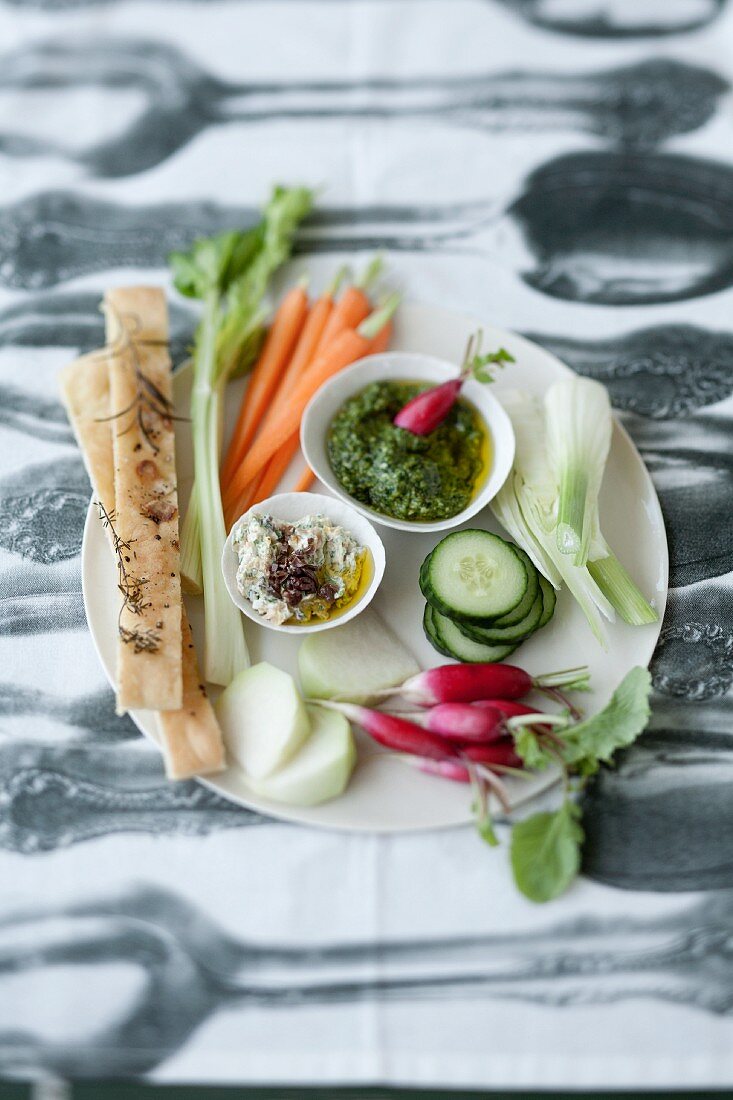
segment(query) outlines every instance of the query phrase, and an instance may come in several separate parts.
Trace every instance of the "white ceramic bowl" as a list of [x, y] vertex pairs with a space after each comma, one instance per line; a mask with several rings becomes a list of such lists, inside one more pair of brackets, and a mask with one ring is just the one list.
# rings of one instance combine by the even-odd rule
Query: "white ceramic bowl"
[[[253, 506], [234, 524], [226, 541], [222, 557], [222, 571], [229, 595], [238, 608], [254, 623], [275, 631], [303, 635], [342, 625], [357, 616], [371, 601], [383, 577], [386, 562], [384, 546], [372, 524], [353, 507], [344, 501], [320, 494], [296, 492], [278, 494]], [[277, 521], [294, 522], [308, 515], [322, 514], [351, 533], [370, 552], [372, 573], [369, 585], [363, 593], [334, 618], [301, 625], [287, 624], [278, 625], [268, 621], [256, 611], [239, 590], [236, 581], [238, 556], [233, 546], [233, 537], [239, 528], [253, 512], [271, 514]]]
[[406, 521], [388, 516], [362, 504], [345, 491], [336, 478], [329, 461], [327, 450], [327, 435], [332, 420], [344, 403], [371, 382], [394, 380], [424, 381], [439, 384], [457, 376], [458, 365], [423, 354], [407, 352], [388, 352], [365, 358], [339, 373], [320, 388], [308, 404], [301, 422], [301, 444], [306, 460], [316, 475], [329, 490], [374, 522], [406, 532], [426, 533], [447, 530], [459, 525], [483, 509], [501, 488], [509, 473], [514, 459], [515, 441], [510, 419], [488, 385], [469, 379], [462, 388], [462, 396], [474, 405], [489, 432], [492, 448], [492, 463], [476, 493], [467, 507], [455, 515], [443, 520], [431, 522]]

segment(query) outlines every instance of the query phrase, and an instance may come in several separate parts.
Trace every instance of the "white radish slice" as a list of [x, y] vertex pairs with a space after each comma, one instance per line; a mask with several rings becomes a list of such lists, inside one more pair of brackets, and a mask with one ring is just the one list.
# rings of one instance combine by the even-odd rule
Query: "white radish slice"
[[307, 707], [311, 723], [311, 734], [295, 755], [279, 770], [265, 778], [248, 780], [250, 785], [256, 793], [276, 801], [292, 805], [311, 806], [336, 798], [345, 790], [356, 762], [356, 749], [349, 724], [342, 714], [312, 705]]
[[302, 745], [310, 731], [310, 721], [302, 699], [291, 676], [266, 662], [261, 662], [241, 672], [223, 692], [216, 704], [215, 709], [230, 757], [240, 764], [248, 776], [254, 779], [264, 778], [286, 763]]
[[397, 686], [420, 670], [414, 658], [397, 637], [383, 622], [374, 609], [370, 608], [357, 618], [343, 626], [310, 635], [302, 641], [298, 654], [300, 678], [304, 693], [307, 697], [329, 699], [337, 696], [356, 702], [366, 702], [380, 690]]

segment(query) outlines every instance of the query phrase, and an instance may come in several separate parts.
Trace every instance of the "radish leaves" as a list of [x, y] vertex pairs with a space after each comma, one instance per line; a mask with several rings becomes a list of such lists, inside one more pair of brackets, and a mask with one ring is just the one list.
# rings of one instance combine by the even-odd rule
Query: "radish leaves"
[[538, 813], [515, 825], [512, 830], [511, 847], [511, 862], [516, 884], [525, 896], [536, 902], [546, 902], [558, 896], [568, 887], [579, 871], [581, 847], [585, 835], [580, 822], [581, 810], [571, 801], [566, 799], [557, 811]]

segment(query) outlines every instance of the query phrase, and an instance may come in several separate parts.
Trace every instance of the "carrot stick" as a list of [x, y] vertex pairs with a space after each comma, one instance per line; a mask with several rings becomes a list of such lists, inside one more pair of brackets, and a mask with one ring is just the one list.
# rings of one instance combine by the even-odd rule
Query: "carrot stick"
[[355, 330], [348, 329], [341, 333], [324, 353], [316, 358], [294, 387], [284, 408], [273, 410], [273, 415], [267, 418], [260, 433], [237, 470], [227, 490], [225, 505], [229, 514], [233, 511], [242, 495], [274, 454], [297, 432], [302, 414], [308, 402], [321, 385], [343, 368], [369, 353], [373, 340], [389, 321], [399, 302], [399, 295], [393, 295], [382, 309], [374, 313]]
[[279, 407], [289, 396], [289, 392], [293, 384], [313, 361], [324, 330], [334, 310], [334, 296], [343, 277], [345, 268], [341, 268], [330, 285], [314, 304], [304, 325], [291, 359], [282, 376], [274, 395], [273, 408]]
[[389, 348], [393, 333], [393, 324], [390, 319], [383, 327], [371, 343], [368, 355], [378, 354], [385, 351]]
[[298, 450], [299, 444], [299, 435], [296, 433], [273, 455], [257, 485], [254, 495], [254, 504], [272, 495]]
[[369, 315], [372, 309], [367, 291], [381, 271], [383, 266], [382, 257], [376, 257], [357, 281], [352, 285], [347, 287], [333, 310], [316, 349], [316, 354], [320, 355], [344, 329], [356, 329]]
[[308, 467], [306, 467], [293, 489], [294, 492], [306, 492], [311, 486], [315, 478], [314, 472]]
[[262, 352], [249, 380], [232, 439], [221, 470], [222, 486], [226, 486], [250, 445], [295, 346], [305, 321], [308, 310], [307, 293], [301, 284], [290, 290], [283, 299], [277, 311]]

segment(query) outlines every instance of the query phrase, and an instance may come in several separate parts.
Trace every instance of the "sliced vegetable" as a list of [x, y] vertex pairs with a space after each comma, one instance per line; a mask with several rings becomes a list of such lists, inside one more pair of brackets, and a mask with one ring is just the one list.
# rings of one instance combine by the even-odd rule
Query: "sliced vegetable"
[[597, 381], [573, 375], [552, 384], [545, 396], [545, 417], [548, 453], [559, 489], [556, 537], [558, 549], [564, 554], [573, 555], [575, 566], [585, 566], [592, 535], [598, 527], [598, 498], [611, 441], [612, 415], [607, 390]]
[[270, 799], [290, 805], [309, 806], [320, 804], [340, 796], [347, 786], [356, 762], [356, 750], [349, 723], [343, 715], [311, 705], [306, 707], [311, 727], [310, 733], [304, 743], [290, 760], [269, 776], [259, 779], [249, 778], [249, 785], [258, 793]]
[[[505, 484], [491, 503], [492, 511], [518, 544], [523, 548], [546, 579], [557, 589], [565, 583], [579, 604], [598, 642], [605, 645], [602, 616], [613, 622], [616, 610], [629, 623], [636, 625], [656, 621], [657, 615], [603, 539], [598, 519], [598, 491], [603, 471], [600, 459], [604, 452], [604, 437], [610, 433], [610, 414], [597, 390], [592, 390], [598, 414], [604, 418], [598, 429], [599, 441], [586, 440], [589, 465], [595, 468], [582, 474], [570, 465], [570, 445], [564, 452], [561, 438], [553, 439], [554, 458], [558, 467], [565, 470], [565, 525], [558, 536], [559, 488], [547, 448], [545, 416], [537, 398], [513, 391], [502, 394], [502, 401], [513, 423], [516, 442], [514, 467]], [[558, 410], [566, 390], [559, 389], [549, 401], [555, 436], [561, 436], [563, 429]], [[578, 411], [585, 389], [573, 390], [574, 453], [580, 448], [582, 432], [577, 426]], [[578, 505], [582, 495], [585, 502], [582, 522], [578, 520]], [[580, 561], [585, 553], [588, 562], [581, 566], [574, 564], [576, 552]], [[546, 614], [551, 615], [551, 600], [547, 599]], [[569, 553], [559, 549], [558, 539]]]
[[543, 410], [535, 397], [513, 391], [502, 393], [502, 402], [512, 421], [515, 435], [515, 456], [513, 469], [504, 485], [489, 505], [495, 515], [517, 543], [524, 549], [540, 572], [558, 589], [565, 583], [581, 607], [594, 634], [601, 644], [605, 644], [601, 616], [614, 620], [614, 609], [587, 571], [574, 566], [571, 557], [558, 549], [556, 533], [557, 509], [557, 488], [546, 449]]
[[640, 626], [656, 622], [658, 615], [641, 593], [623, 565], [606, 545], [607, 554], [587, 563], [587, 570], [602, 592], [625, 622], [633, 626]]
[[542, 593], [538, 591], [537, 596], [530, 610], [522, 620], [514, 625], [501, 627], [496, 625], [492, 622], [482, 625], [460, 622], [455, 624], [466, 637], [482, 644], [495, 646], [508, 645], [516, 647], [538, 629], [543, 609]]
[[537, 629], [543, 628], [553, 617], [555, 610], [557, 599], [555, 590], [552, 585], [544, 576], [540, 575], [539, 578], [541, 591], [543, 602], [543, 611]]
[[518, 605], [523, 598], [529, 584], [527, 567], [511, 545], [498, 536], [483, 530], [471, 529], [452, 533], [440, 541], [422, 565], [420, 576], [420, 586], [427, 601], [438, 611], [451, 618], [471, 622], [479, 622], [506, 614]]
[[355, 620], [329, 630], [308, 635], [300, 644], [298, 660], [301, 683], [306, 696], [319, 699], [340, 697], [357, 702], [367, 702], [381, 690], [395, 686], [418, 672], [417, 662], [393, 632], [382, 620], [374, 608], [370, 607]]
[[293, 680], [288, 674], [266, 662], [261, 662], [241, 672], [222, 693], [214, 708], [229, 752], [251, 779], [259, 780], [270, 776], [293, 756], [309, 735], [311, 726], [307, 711]]
[[514, 625], [523, 620], [533, 608], [539, 589], [539, 581], [540, 575], [526, 552], [516, 545], [512, 547], [524, 563], [527, 571], [528, 584], [524, 596], [517, 606], [507, 613], [493, 620], [491, 625], [497, 628]]
[[511, 655], [517, 647], [517, 642], [494, 644], [480, 642], [466, 636], [462, 631], [459, 625], [433, 608], [432, 613], [432, 629], [440, 645], [436, 648], [459, 661], [471, 663], [488, 663], [500, 661]]

